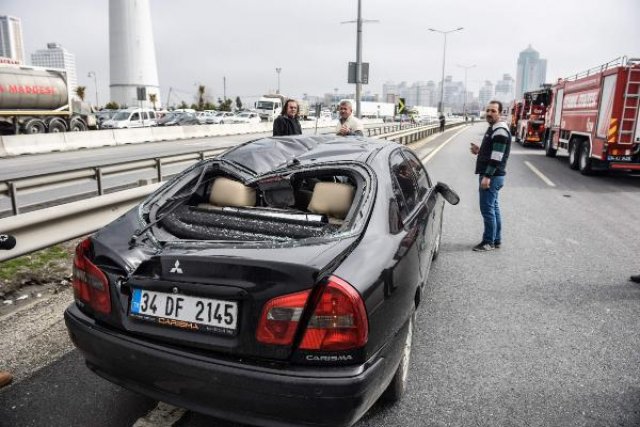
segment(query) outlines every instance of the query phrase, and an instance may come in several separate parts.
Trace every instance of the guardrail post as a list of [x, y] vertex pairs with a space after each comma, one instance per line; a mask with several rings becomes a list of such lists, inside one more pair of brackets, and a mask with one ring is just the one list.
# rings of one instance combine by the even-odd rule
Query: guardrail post
[[94, 169], [95, 173], [95, 177], [97, 184], [98, 195], [102, 195], [104, 194], [103, 190], [102, 181], [102, 171], [100, 167]]
[[10, 192], [10, 196], [11, 200], [13, 215], [17, 215], [20, 213], [17, 201], [17, 187], [14, 182], [9, 182], [8, 184]]
[[162, 170], [162, 166], [160, 157], [155, 159], [156, 164], [157, 174], [157, 182], [162, 182], [162, 175], [163, 177]]

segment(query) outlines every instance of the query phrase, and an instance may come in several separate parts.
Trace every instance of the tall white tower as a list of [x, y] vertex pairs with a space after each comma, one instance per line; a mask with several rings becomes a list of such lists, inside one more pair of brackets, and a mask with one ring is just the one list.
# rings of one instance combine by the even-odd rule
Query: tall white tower
[[[111, 101], [131, 107], [142, 105], [146, 107], [154, 107], [149, 100], [149, 94], [156, 94], [156, 108], [160, 107], [160, 95], [154, 43], [149, 5], [149, 0], [109, 0], [110, 67], [110, 81]], [[146, 87], [146, 100], [141, 102], [137, 97], [137, 87]]]

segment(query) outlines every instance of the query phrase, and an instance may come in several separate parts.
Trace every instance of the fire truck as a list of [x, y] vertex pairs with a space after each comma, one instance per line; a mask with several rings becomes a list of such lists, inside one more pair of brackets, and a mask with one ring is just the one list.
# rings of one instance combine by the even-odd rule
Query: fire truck
[[518, 119], [521, 114], [523, 105], [522, 101], [518, 101], [514, 100], [511, 105], [509, 110], [510, 118], [509, 126], [511, 135], [516, 135]]
[[586, 175], [599, 171], [619, 170], [626, 171], [640, 171], [640, 126], [638, 126], [638, 115], [640, 108], [640, 58], [622, 57], [571, 77], [559, 80], [552, 88], [553, 101], [547, 113], [547, 119], [550, 125], [545, 142], [545, 152], [548, 157], [555, 157], [559, 151], [569, 155], [569, 167]]
[[550, 103], [551, 97], [551, 85], [544, 85], [541, 89], [532, 91], [525, 92], [522, 101], [516, 104], [521, 106], [517, 111], [514, 136], [517, 142], [519, 142], [523, 145], [534, 144], [541, 146], [544, 144], [544, 138], [546, 131], [546, 113]]

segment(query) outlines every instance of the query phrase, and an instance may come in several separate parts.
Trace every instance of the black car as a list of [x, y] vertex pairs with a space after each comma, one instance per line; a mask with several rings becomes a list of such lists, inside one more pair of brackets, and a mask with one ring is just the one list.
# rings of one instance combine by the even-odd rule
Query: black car
[[393, 143], [357, 137], [299, 136], [260, 139], [232, 148], [217, 158], [201, 161], [168, 182], [138, 206], [78, 245], [74, 262], [74, 301], [65, 312], [65, 321], [74, 344], [82, 351], [89, 369], [112, 382], [159, 400], [213, 416], [261, 426], [348, 426], [357, 421], [380, 396], [392, 401], [400, 399], [406, 385], [415, 313], [431, 267], [440, 247], [444, 199], [456, 205], [459, 197], [443, 183], [433, 184], [423, 164], [410, 149]]

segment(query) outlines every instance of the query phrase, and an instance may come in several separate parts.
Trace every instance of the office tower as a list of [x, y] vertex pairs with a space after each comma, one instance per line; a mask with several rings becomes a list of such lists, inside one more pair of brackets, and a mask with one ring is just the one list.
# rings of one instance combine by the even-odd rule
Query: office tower
[[[109, 0], [109, 29], [110, 51], [110, 80], [111, 100], [121, 105], [153, 107], [153, 105], [149, 100], [149, 95], [156, 94], [156, 107], [160, 107], [160, 96], [155, 51], [150, 12], [148, 0]], [[145, 101], [138, 101], [138, 87], [144, 87], [146, 92]]]
[[63, 69], [67, 72], [68, 85], [72, 95], [74, 95], [77, 87], [77, 77], [76, 70], [75, 55], [71, 53], [57, 43], [47, 43], [47, 49], [41, 49], [31, 54], [31, 61], [32, 65], [42, 67]]
[[502, 102], [505, 106], [510, 104], [513, 100], [515, 95], [514, 91], [515, 87], [515, 83], [513, 79], [510, 74], [503, 74], [502, 79], [496, 82], [495, 88], [495, 94], [494, 98]]
[[540, 88], [541, 84], [545, 83], [546, 75], [546, 59], [540, 59], [540, 54], [529, 45], [524, 51], [520, 52], [517, 64], [516, 89], [516, 98], [521, 98], [524, 92]]
[[[494, 95], [494, 88], [493, 84], [489, 81], [485, 81], [483, 85], [479, 90], [479, 102], [481, 107], [483, 108], [493, 99]], [[504, 105], [503, 108], [507, 108]]]
[[16, 17], [4, 15], [0, 17], [0, 57], [5, 58], [2, 62], [16, 63], [23, 64], [25, 55], [23, 41], [21, 23], [20, 19]]

